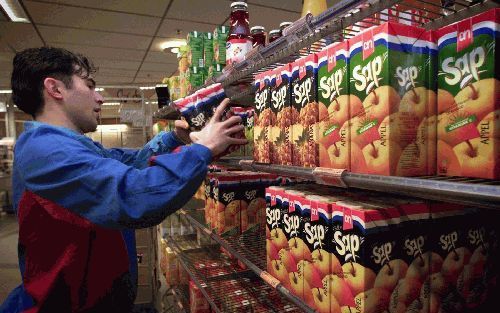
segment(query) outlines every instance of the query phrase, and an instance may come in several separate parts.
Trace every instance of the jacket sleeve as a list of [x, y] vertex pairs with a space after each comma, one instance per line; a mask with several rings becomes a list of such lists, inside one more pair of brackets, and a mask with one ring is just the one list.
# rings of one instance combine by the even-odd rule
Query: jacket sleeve
[[[156, 157], [154, 165], [143, 169], [138, 169], [111, 158], [102, 157], [79, 142], [57, 134], [50, 136], [31, 137], [31, 144], [24, 144], [17, 152], [17, 165], [27, 189], [76, 213], [99, 225], [114, 228], [143, 228], [158, 224], [167, 216], [184, 205], [193, 195], [205, 177], [211, 158], [210, 149], [196, 144], [183, 148], [180, 153], [160, 155]], [[43, 145], [37, 144], [43, 140]]]
[[160, 154], [169, 153], [176, 148], [184, 144], [183, 142], [178, 139], [173, 132], [165, 132], [163, 131], [154, 137], [141, 149], [122, 149], [118, 148], [106, 149], [110, 156], [111, 157], [127, 165], [133, 166], [137, 168], [143, 168], [147, 166], [148, 161], [151, 156]]

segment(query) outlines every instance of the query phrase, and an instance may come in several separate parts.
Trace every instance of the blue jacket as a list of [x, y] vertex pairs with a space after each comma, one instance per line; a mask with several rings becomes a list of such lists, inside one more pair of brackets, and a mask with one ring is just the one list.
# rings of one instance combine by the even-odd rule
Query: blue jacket
[[[211, 151], [204, 146], [195, 144], [183, 148], [177, 154], [165, 154], [181, 144], [171, 133], [160, 133], [141, 150], [107, 149], [85, 136], [68, 129], [37, 122], [26, 122], [24, 133], [19, 137], [14, 150], [13, 184], [15, 205], [19, 226], [19, 241], [18, 245], [19, 263], [23, 283], [14, 290], [0, 307], [0, 313], [11, 312], [128, 312], [136, 296], [137, 270], [134, 229], [148, 227], [158, 224], [167, 216], [185, 204], [197, 190], [206, 175], [207, 167], [211, 160]], [[145, 166], [152, 155], [157, 155], [150, 167]]]

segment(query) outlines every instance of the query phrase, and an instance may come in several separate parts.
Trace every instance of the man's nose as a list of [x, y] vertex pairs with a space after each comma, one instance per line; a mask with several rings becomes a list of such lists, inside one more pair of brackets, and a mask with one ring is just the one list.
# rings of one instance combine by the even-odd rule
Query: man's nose
[[96, 102], [97, 102], [101, 105], [102, 105], [104, 101], [104, 97], [98, 92], [95, 92], [96, 96]]

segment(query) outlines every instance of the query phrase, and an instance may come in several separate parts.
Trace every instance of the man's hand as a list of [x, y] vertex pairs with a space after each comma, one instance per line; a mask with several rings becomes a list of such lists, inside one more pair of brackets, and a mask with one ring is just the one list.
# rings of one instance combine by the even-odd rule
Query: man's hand
[[210, 149], [213, 157], [218, 157], [228, 149], [232, 145], [244, 145], [248, 143], [248, 140], [239, 138], [234, 138], [233, 136], [244, 130], [244, 126], [240, 124], [241, 122], [241, 117], [237, 116], [233, 116], [224, 121], [221, 121], [225, 110], [231, 100], [225, 99], [217, 108], [214, 115], [202, 130], [198, 132], [192, 132], [190, 135], [192, 142], [203, 145]]
[[189, 126], [187, 122], [183, 120], [177, 120], [173, 123], [175, 127], [173, 131], [175, 135], [180, 140], [185, 144], [187, 144], [191, 143], [191, 141], [189, 133]]

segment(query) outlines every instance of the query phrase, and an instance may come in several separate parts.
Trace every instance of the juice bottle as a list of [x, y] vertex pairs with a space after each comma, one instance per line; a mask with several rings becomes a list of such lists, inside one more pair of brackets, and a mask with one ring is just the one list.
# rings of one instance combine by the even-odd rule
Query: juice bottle
[[227, 38], [226, 49], [226, 64], [231, 64], [240, 62], [244, 60], [246, 55], [252, 48], [252, 39], [250, 35], [248, 7], [247, 2], [232, 2], [231, 6], [230, 25], [229, 34]]
[[305, 16], [308, 12], [315, 16], [321, 13], [327, 9], [327, 5], [326, 0], [303, 0], [303, 6], [302, 10], [301, 17]]
[[265, 28], [262, 26], [255, 26], [250, 29], [252, 40], [252, 47], [254, 48], [257, 46], [265, 46], [266, 40]]
[[269, 31], [269, 43], [271, 43], [281, 37], [281, 30], [277, 29], [276, 29]]

